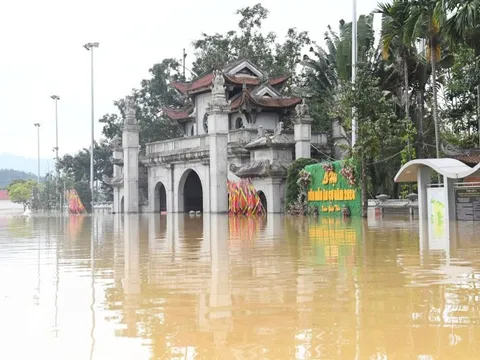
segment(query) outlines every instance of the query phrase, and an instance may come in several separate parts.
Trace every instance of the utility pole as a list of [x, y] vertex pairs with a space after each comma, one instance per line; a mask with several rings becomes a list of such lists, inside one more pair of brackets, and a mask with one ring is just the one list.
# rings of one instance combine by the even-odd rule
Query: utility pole
[[[355, 88], [356, 76], [356, 72], [357, 54], [358, 50], [357, 45], [357, 17], [356, 0], [353, 0], [353, 5], [352, 28], [352, 87]], [[356, 111], [354, 107], [352, 110], [352, 148], [355, 146], [357, 138], [357, 126]]]
[[[56, 179], [55, 186], [56, 192], [58, 192], [59, 180], [60, 176], [59, 171], [59, 153], [58, 132], [58, 101], [61, 98], [57, 95], [53, 95], [50, 97], [54, 100], [55, 104], [55, 117], [56, 139], [55, 151], [56, 169]], [[60, 209], [63, 209], [63, 205], [62, 198], [63, 197], [59, 196], [59, 203]]]
[[37, 127], [37, 158], [38, 164], [37, 162], [38, 167], [37, 172], [37, 183], [40, 184], [40, 136], [39, 131], [40, 127], [40, 123], [35, 123], [34, 126]]
[[183, 48], [183, 81], [186, 81], [185, 72], [185, 62], [187, 55], [185, 51], [185, 48]]
[[99, 42], [93, 43], [88, 43], [84, 45], [84, 48], [89, 51], [90, 51], [91, 55], [91, 137], [90, 160], [90, 180], [91, 194], [92, 200], [91, 198], [92, 215], [94, 210], [94, 158], [93, 154], [94, 150], [94, 68], [93, 53], [94, 53], [93, 49], [99, 47]]

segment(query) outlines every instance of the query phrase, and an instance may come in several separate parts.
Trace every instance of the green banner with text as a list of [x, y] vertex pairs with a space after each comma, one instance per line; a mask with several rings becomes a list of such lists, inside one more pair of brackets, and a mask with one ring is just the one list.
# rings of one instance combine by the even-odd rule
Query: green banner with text
[[351, 216], [361, 216], [361, 195], [359, 187], [358, 166], [352, 160], [338, 160], [340, 161], [328, 162], [306, 166], [305, 170], [311, 174], [311, 182], [309, 186], [308, 197], [308, 202], [309, 206], [317, 207], [320, 215], [335, 214], [341, 215], [347, 213]]

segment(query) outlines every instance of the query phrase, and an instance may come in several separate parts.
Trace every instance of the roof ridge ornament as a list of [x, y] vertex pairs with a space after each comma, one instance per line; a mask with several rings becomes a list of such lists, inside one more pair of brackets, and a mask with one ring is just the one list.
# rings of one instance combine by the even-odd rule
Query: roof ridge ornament
[[302, 99], [302, 103], [297, 105], [296, 105], [295, 109], [297, 113], [298, 116], [301, 116], [310, 115], [309, 111], [309, 107], [306, 103], [305, 99], [306, 98]]

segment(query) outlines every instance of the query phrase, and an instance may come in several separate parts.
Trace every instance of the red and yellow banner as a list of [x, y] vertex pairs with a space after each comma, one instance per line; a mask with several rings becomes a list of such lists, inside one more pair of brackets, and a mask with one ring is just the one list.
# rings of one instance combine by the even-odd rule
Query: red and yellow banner
[[71, 189], [66, 191], [66, 198], [68, 202], [69, 209], [69, 213], [72, 214], [81, 214], [85, 212], [85, 208], [78, 195], [77, 191], [75, 189]]
[[250, 179], [243, 179], [237, 182], [227, 180], [228, 184], [229, 204], [229, 214], [234, 215], [258, 215], [265, 214], [266, 210], [263, 206], [260, 198]]

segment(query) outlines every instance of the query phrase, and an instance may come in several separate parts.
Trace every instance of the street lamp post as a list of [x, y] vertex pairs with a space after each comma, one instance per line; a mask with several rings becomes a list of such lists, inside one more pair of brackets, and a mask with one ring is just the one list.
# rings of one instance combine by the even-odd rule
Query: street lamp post
[[93, 43], [88, 43], [84, 45], [84, 48], [89, 51], [90, 51], [91, 55], [91, 138], [90, 161], [90, 178], [91, 194], [92, 198], [91, 200], [92, 214], [94, 209], [94, 158], [93, 154], [94, 150], [94, 74], [93, 49], [100, 47], [98, 42]]
[[[58, 192], [58, 183], [60, 175], [59, 172], [59, 153], [58, 132], [58, 101], [61, 98], [57, 95], [53, 95], [50, 97], [54, 100], [55, 104], [55, 117], [56, 139], [55, 151], [56, 169], [56, 189]], [[62, 196], [59, 196], [59, 199], [60, 209], [62, 212], [63, 208]]]
[[40, 134], [39, 136], [40, 123], [35, 123], [34, 126], [37, 127], [37, 154], [38, 160], [37, 179], [37, 183], [40, 184]]

